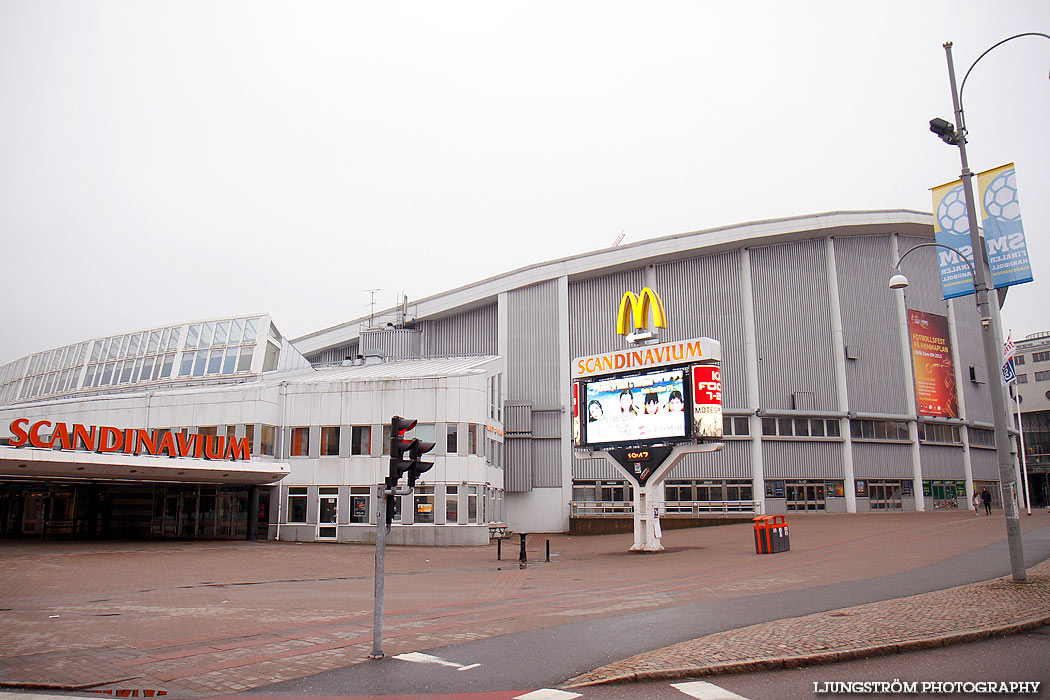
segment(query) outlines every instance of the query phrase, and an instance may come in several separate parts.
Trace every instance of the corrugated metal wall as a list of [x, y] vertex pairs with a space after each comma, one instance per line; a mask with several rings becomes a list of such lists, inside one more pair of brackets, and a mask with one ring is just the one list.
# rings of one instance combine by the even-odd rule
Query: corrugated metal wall
[[813, 411], [831, 411], [836, 409], [835, 375], [831, 344], [832, 334], [824, 241], [819, 239], [751, 249], [751, 260], [761, 405], [767, 409], [793, 409], [793, 392], [812, 392], [814, 399]]
[[963, 465], [964, 455], [962, 447], [958, 447], [922, 444], [920, 448], [921, 469], [923, 478], [930, 479], [962, 479], [964, 475], [964, 469]]
[[990, 423], [994, 421], [990, 388], [1001, 389], [999, 368], [995, 368], [990, 372], [984, 371], [984, 382], [979, 384], [970, 380], [969, 367], [973, 365], [985, 369], [983, 339], [973, 296], [954, 302], [956, 322], [956, 342], [959, 350], [961, 383], [967, 419]]
[[506, 402], [504, 408], [504, 421], [506, 453], [505, 478], [505, 489], [509, 492], [522, 492], [532, 490], [532, 456], [530, 447], [533, 425], [532, 405], [527, 402]]
[[763, 440], [764, 478], [800, 478], [817, 479], [821, 478], [842, 479], [843, 475], [841, 442], [810, 442], [775, 440]]
[[660, 333], [660, 340], [665, 342], [705, 336], [720, 341], [723, 355], [722, 370], [723, 402], [729, 408], [746, 406], [747, 389], [744, 354], [745, 350], [740, 278], [740, 251], [730, 252], [657, 265], [655, 290], [663, 301], [668, 314], [668, 328]]
[[716, 478], [751, 479], [751, 454], [749, 441], [728, 440], [722, 451], [710, 453], [699, 453], [686, 455], [680, 463], [672, 470], [667, 478], [671, 479], [688, 478]]
[[344, 361], [346, 357], [355, 358], [359, 352], [359, 344], [356, 339], [348, 344], [334, 348], [330, 348], [311, 355], [307, 358], [311, 363], [335, 363]]
[[[615, 273], [592, 279], [570, 283], [568, 288], [570, 328], [569, 348], [570, 359], [625, 348], [627, 342], [616, 332], [616, 319], [621, 299], [625, 291], [631, 290], [638, 294], [645, 285], [643, 269]], [[673, 315], [679, 312], [674, 306], [669, 314]], [[666, 308], [669, 304], [664, 299]]]
[[498, 355], [497, 312], [497, 304], [490, 304], [485, 306], [442, 319], [423, 321], [419, 325], [423, 333], [421, 352], [423, 357], [439, 357], [459, 355]]
[[[558, 281], [554, 280], [507, 292], [507, 365], [506, 402], [531, 405], [530, 427], [534, 430], [552, 431], [550, 426], [561, 418], [560, 412], [552, 412], [553, 419], [543, 414], [560, 407], [568, 377], [562, 377], [558, 335]], [[532, 439], [532, 434], [508, 440], [508, 457], [505, 473], [507, 491], [526, 491], [533, 487], [561, 487], [560, 439]], [[552, 435], [561, 435], [554, 426]]]
[[861, 479], [878, 478], [911, 478], [912, 474], [911, 455], [911, 444], [870, 443], [864, 442], [852, 441], [852, 452], [855, 478]]
[[362, 331], [360, 338], [360, 352], [365, 355], [378, 353], [389, 359], [418, 358], [420, 352], [421, 334], [417, 329], [387, 329]]
[[[980, 480], [999, 481], [999, 469], [998, 465], [997, 454], [994, 450], [982, 449], [970, 449], [972, 473], [974, 480]], [[955, 476], [951, 478], [961, 479], [961, 476]]]
[[891, 251], [892, 239], [887, 236], [865, 236], [834, 239], [835, 254], [842, 319], [844, 344], [856, 350], [857, 359], [846, 359], [847, 387], [850, 411], [904, 414], [907, 409], [907, 377], [910, 367], [905, 367], [901, 357], [898, 334], [894, 330], [898, 323], [896, 303], [887, 282], [893, 273]]
[[602, 479], [607, 480], [620, 479], [624, 479], [623, 475], [605, 459], [588, 459], [582, 460], [573, 458], [573, 479]]

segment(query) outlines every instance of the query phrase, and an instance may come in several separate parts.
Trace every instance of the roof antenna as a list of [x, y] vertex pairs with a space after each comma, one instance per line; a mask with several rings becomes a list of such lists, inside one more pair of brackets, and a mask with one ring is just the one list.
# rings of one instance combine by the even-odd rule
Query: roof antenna
[[375, 296], [380, 289], [367, 289], [362, 291], [366, 293], [370, 293], [371, 297], [369, 304], [370, 304], [369, 327], [370, 328], [374, 327]]
[[613, 243], [611, 247], [615, 247], [617, 246], [622, 242], [625, 237], [625, 233], [621, 232], [616, 238]]

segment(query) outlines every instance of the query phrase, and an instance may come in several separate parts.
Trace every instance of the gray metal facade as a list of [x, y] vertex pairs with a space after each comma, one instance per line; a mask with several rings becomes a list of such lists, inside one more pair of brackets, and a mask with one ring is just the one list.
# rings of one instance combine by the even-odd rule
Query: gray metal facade
[[[566, 365], [571, 358], [624, 349], [625, 340], [616, 333], [616, 317], [623, 292], [650, 286], [661, 296], [669, 324], [657, 333], [661, 342], [705, 336], [721, 341], [724, 407], [735, 416], [755, 415], [747, 395], [757, 388], [759, 416], [835, 421], [847, 414], [853, 420], [915, 421], [909, 410], [912, 370], [901, 349], [910, 341], [898, 315], [899, 293], [887, 287], [899, 256], [917, 244], [932, 242], [930, 216], [890, 211], [885, 224], [854, 224], [848, 214], [824, 217], [810, 229], [793, 229], [790, 221], [757, 226], [754, 233], [727, 242], [722, 230], [663, 238], [602, 251], [510, 273], [505, 287], [487, 279], [482, 294], [429, 318], [423, 313], [417, 321], [422, 355], [501, 354], [505, 357], [506, 490], [512, 492], [571, 486], [562, 479], [571, 403]], [[723, 452], [689, 455], [667, 478], [753, 478], [752, 463], [761, 456], [763, 478], [842, 480], [850, 460], [855, 479], [913, 479], [913, 454], [919, 454], [923, 478], [964, 479], [963, 445], [944, 446], [836, 437], [773, 438], [755, 433], [753, 421], [751, 436], [726, 441]], [[991, 423], [988, 374], [983, 367], [978, 321], [970, 299], [946, 303], [941, 295], [934, 248], [913, 251], [900, 268], [910, 280], [905, 299], [906, 307], [950, 317], [965, 423]], [[620, 474], [602, 461], [570, 458], [573, 479], [618, 479]], [[973, 475], [981, 480], [998, 478], [994, 451], [971, 449]], [[748, 364], [757, 368], [757, 387], [748, 386]], [[841, 367], [845, 367], [845, 407], [840, 399]], [[566, 339], [559, 331], [559, 315], [569, 319]], [[977, 383], [970, 380], [969, 365], [979, 366]], [[310, 355], [312, 360], [328, 356], [325, 350]], [[469, 297], [461, 288], [449, 294]], [[750, 330], [756, 344], [747, 345]], [[837, 305], [829, 297], [837, 289]]]

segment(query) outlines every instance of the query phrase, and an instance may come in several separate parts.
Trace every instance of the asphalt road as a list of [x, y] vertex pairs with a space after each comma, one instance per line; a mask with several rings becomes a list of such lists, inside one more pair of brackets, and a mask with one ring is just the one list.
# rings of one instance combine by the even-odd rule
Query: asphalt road
[[[391, 657], [274, 685], [259, 687], [245, 694], [255, 695], [363, 696], [372, 695], [480, 693], [518, 688], [553, 688], [571, 677], [619, 659], [713, 633], [759, 623], [922, 593], [1009, 575], [1010, 567], [1005, 543], [999, 543], [906, 572], [841, 584], [654, 610], [510, 634], [428, 650], [429, 659], [407, 660]], [[1024, 534], [1026, 567], [1050, 557], [1050, 526]]]

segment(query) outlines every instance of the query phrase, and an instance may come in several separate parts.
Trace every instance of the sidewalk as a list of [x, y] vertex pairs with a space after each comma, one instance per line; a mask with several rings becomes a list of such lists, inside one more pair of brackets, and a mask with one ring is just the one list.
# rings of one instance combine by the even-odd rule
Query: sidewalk
[[621, 660], [568, 680], [561, 688], [574, 688], [610, 683], [707, 676], [824, 664], [866, 657], [885, 655], [1009, 635], [1050, 624], [1050, 559], [1029, 569], [1025, 583], [1015, 583], [1009, 577], [908, 597], [761, 624], [715, 634]]
[[[227, 695], [367, 662], [372, 643], [373, 548], [361, 545], [218, 542], [78, 542], [0, 541], [0, 689], [29, 688], [73, 691], [162, 690], [177, 698]], [[756, 556], [750, 523], [664, 532], [663, 554], [628, 554], [632, 535], [585, 537], [530, 535], [527, 569], [518, 568], [516, 538], [504, 542], [502, 561], [496, 561], [496, 545], [464, 548], [392, 547], [387, 549], [384, 651], [389, 656], [590, 620], [830, 586], [838, 587], [909, 572], [1003, 540], [1003, 517], [978, 517], [962, 512], [790, 516], [791, 552]], [[918, 638], [908, 624], [937, 625], [938, 636], [970, 631], [985, 607], [1018, 605], [1012, 596], [1030, 590], [1032, 615], [1048, 615], [1047, 562], [1032, 569], [1031, 584], [1015, 588], [989, 583], [925, 595], [958, 597], [921, 602], [922, 596], [779, 622], [705, 636], [698, 620], [697, 639], [602, 668], [590, 681], [701, 667], [813, 654], [845, 653], [862, 645], [898, 645]], [[917, 615], [952, 607], [952, 616], [942, 621], [920, 619]], [[1044, 515], [1021, 520], [1025, 532], [1049, 525]], [[1003, 608], [982, 625], [1002, 625], [1011, 613]], [[647, 647], [635, 645], [619, 656], [627, 657]], [[551, 545], [551, 563], [543, 561], [547, 539]], [[843, 635], [825, 639], [840, 624]], [[595, 666], [611, 657], [594, 654]], [[905, 627], [884, 626], [895, 620]]]

